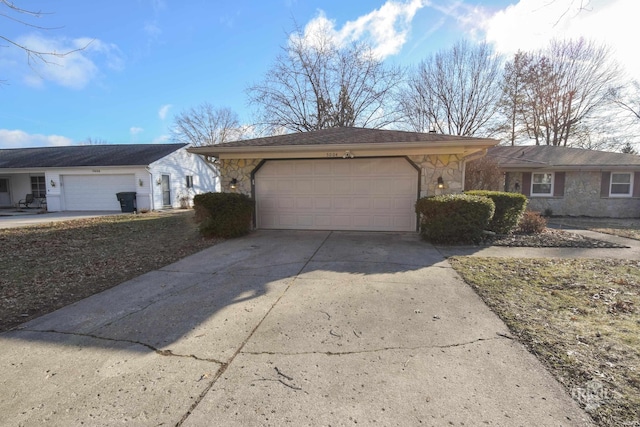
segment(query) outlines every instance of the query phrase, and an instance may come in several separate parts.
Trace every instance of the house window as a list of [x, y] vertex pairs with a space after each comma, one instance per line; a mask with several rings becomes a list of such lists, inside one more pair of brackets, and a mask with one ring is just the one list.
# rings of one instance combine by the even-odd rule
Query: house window
[[46, 197], [46, 191], [45, 176], [31, 176], [31, 192], [35, 198], [42, 198]]
[[631, 196], [632, 192], [632, 187], [633, 181], [631, 173], [611, 173], [610, 188], [610, 197], [620, 197]]
[[553, 173], [532, 173], [531, 195], [546, 196], [551, 196], [553, 193]]
[[189, 175], [187, 175], [186, 178], [186, 187], [188, 188], [192, 188], [193, 186], [193, 176]]

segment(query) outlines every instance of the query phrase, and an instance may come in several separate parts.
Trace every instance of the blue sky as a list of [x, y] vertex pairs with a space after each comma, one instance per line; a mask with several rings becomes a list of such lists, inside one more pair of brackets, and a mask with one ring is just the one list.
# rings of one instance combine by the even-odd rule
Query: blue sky
[[84, 50], [59, 58], [51, 58], [52, 64], [28, 63], [25, 53], [0, 41], [0, 119], [0, 148], [78, 144], [90, 137], [113, 143], [150, 143], [169, 142], [169, 129], [176, 113], [204, 102], [236, 111], [244, 125], [252, 122], [252, 107], [247, 104], [246, 87], [262, 79], [295, 26], [310, 30], [319, 23], [328, 22], [337, 37], [367, 39], [385, 61], [402, 65], [415, 64], [435, 51], [447, 48], [461, 38], [490, 41], [498, 51], [507, 55], [519, 49], [533, 49], [546, 44], [551, 37], [571, 37], [584, 36], [608, 43], [631, 76], [640, 77], [634, 35], [640, 4], [637, 0], [391, 0], [328, 1], [310, 0], [91, 0], [15, 0], [16, 5], [37, 11], [50, 12], [37, 19], [24, 18], [30, 23], [51, 29], [38, 29], [2, 19], [0, 35], [36, 49], [62, 52], [85, 46]]

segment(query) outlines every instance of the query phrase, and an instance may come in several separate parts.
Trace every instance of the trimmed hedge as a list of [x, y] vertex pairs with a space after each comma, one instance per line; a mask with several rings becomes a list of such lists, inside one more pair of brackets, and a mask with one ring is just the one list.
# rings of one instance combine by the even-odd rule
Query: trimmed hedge
[[416, 213], [420, 214], [421, 220], [420, 232], [423, 239], [436, 243], [479, 243], [483, 237], [483, 232], [494, 214], [495, 206], [492, 200], [485, 197], [463, 194], [448, 194], [423, 198], [418, 200], [415, 206]]
[[473, 190], [465, 192], [465, 194], [490, 198], [495, 203], [495, 212], [487, 227], [488, 230], [499, 234], [509, 234], [515, 229], [527, 206], [527, 197], [519, 193], [502, 192], [497, 191]]
[[199, 227], [202, 234], [208, 237], [217, 237], [230, 238], [242, 236], [249, 233], [252, 225], [251, 221], [255, 206], [253, 200], [249, 197], [243, 194], [233, 193], [206, 193], [196, 195], [193, 200], [196, 220], [200, 223]]

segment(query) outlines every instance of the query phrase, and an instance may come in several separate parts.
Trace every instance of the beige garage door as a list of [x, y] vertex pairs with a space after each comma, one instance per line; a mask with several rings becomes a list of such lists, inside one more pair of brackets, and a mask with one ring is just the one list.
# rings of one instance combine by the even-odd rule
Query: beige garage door
[[66, 175], [62, 177], [62, 188], [65, 203], [64, 210], [71, 211], [117, 211], [121, 210], [120, 202], [116, 199], [116, 193], [121, 192], [136, 192], [135, 177], [132, 173], [125, 175]]
[[419, 172], [404, 158], [341, 159], [288, 160], [269, 160], [259, 169], [255, 177], [255, 190], [258, 228], [269, 229], [359, 230], [374, 231], [416, 231], [416, 215], [413, 208], [417, 199]]

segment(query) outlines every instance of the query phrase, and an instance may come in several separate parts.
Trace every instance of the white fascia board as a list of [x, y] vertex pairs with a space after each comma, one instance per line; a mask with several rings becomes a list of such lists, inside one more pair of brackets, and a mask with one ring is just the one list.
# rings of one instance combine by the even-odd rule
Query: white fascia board
[[341, 157], [348, 151], [355, 157], [374, 157], [441, 154], [459, 154], [465, 156], [484, 150], [495, 145], [499, 141], [487, 140], [470, 141], [459, 141], [436, 143], [403, 143], [347, 144], [305, 145], [250, 147], [200, 147], [189, 149], [188, 151], [198, 154], [216, 157], [220, 159], [239, 159], [258, 158], [262, 159], [277, 158], [312, 158]]

